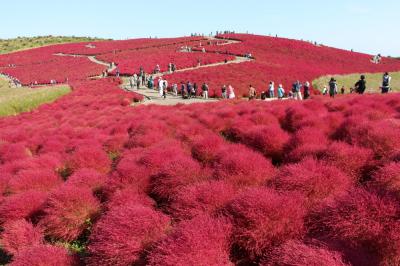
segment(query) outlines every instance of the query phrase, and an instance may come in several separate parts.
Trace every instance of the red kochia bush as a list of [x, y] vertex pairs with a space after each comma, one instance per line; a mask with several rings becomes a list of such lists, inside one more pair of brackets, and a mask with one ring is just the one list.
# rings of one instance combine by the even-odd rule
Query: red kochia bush
[[206, 213], [212, 215], [216, 211], [223, 206], [235, 196], [236, 192], [235, 188], [230, 184], [224, 181], [207, 181], [205, 182], [185, 187], [180, 190], [170, 205], [170, 211], [175, 219], [190, 219], [198, 215]]
[[101, 190], [105, 184], [107, 180], [107, 178], [104, 174], [100, 174], [100, 173], [92, 169], [86, 169], [84, 168], [77, 171], [70, 176], [67, 181], [66, 184], [78, 187], [83, 187], [91, 189], [93, 192], [97, 192]]
[[0, 244], [5, 251], [10, 254], [15, 255], [27, 248], [39, 245], [44, 243], [43, 235], [41, 230], [25, 220], [16, 220], [18, 221], [7, 223], [4, 227], [1, 236]]
[[234, 226], [233, 241], [239, 248], [245, 251], [252, 257], [263, 255], [265, 251], [277, 246], [290, 239], [300, 237], [304, 234], [303, 218], [305, 214], [305, 210], [302, 204], [302, 198], [296, 195], [287, 195], [281, 194], [266, 188], [254, 188], [243, 192], [226, 206], [225, 213], [232, 219]]
[[87, 265], [111, 265], [115, 266], [131, 265], [137, 262], [141, 259], [141, 254], [153, 245], [153, 243], [164, 237], [165, 232], [169, 225], [169, 218], [161, 213], [157, 212], [151, 208], [142, 206], [128, 201], [127, 204], [117, 207], [111, 210], [102, 217], [95, 226], [90, 237], [88, 249], [89, 253], [87, 260]]
[[88, 168], [93, 169], [101, 173], [105, 174], [109, 172], [111, 168], [111, 161], [110, 159], [103, 149], [95, 147], [80, 147], [72, 154], [67, 163], [67, 167], [73, 171], [84, 168]]
[[92, 191], [84, 187], [67, 186], [62, 187], [50, 195], [47, 201], [44, 211], [45, 214], [40, 223], [44, 228], [45, 234], [51, 237], [68, 241], [72, 241], [78, 238], [89, 225], [92, 220], [100, 211], [100, 202], [92, 195]]
[[290, 265], [303, 266], [344, 266], [349, 265], [343, 262], [341, 254], [337, 252], [329, 250], [323, 247], [315, 246], [311, 245], [307, 245], [299, 241], [294, 240], [290, 240], [278, 248], [268, 255], [264, 262], [261, 263], [262, 266]]
[[17, 144], [9, 143], [1, 143], [0, 141], [0, 163], [11, 162], [17, 160], [23, 159], [28, 157], [32, 155], [31, 154], [29, 150], [23, 145], [18, 143]]
[[62, 179], [53, 171], [46, 169], [34, 169], [28, 170], [21, 171], [12, 179], [10, 181], [8, 185], [8, 193], [17, 193], [24, 192], [29, 190], [42, 191], [44, 192], [49, 191], [58, 186], [62, 184]]
[[382, 265], [397, 265], [400, 261], [400, 239], [399, 235], [400, 226], [400, 222], [398, 218], [399, 210], [398, 203], [389, 196], [380, 196], [370, 192], [360, 189], [356, 189], [317, 212], [312, 214], [308, 220], [309, 227], [312, 234], [320, 235], [324, 233], [332, 239], [344, 241], [349, 246], [354, 247], [365, 248], [369, 252], [377, 255], [383, 261], [392, 263]]
[[212, 135], [203, 136], [199, 136], [195, 138], [192, 142], [192, 153], [193, 157], [204, 164], [209, 164], [215, 160], [219, 151], [221, 147], [225, 144], [223, 138], [215, 134], [210, 134]]
[[0, 223], [9, 222], [21, 219], [27, 218], [34, 219], [42, 211], [44, 203], [47, 198], [48, 193], [37, 191], [28, 191], [26, 192], [9, 196], [4, 198], [0, 205]]
[[226, 220], [211, 218], [206, 215], [200, 215], [192, 220], [181, 222], [169, 236], [158, 244], [150, 253], [148, 257], [149, 261], [149, 265], [158, 266], [158, 265], [173, 266], [195, 265], [200, 266], [217, 265], [226, 266], [234, 264], [229, 260], [229, 254], [231, 226]]
[[338, 169], [334, 167], [310, 158], [299, 163], [286, 165], [280, 169], [278, 174], [272, 183], [277, 190], [299, 192], [304, 196], [308, 204], [312, 206], [326, 200], [331, 200], [337, 196], [346, 193], [352, 186], [353, 182], [348, 176]]
[[255, 126], [245, 131], [241, 136], [240, 141], [244, 144], [257, 150], [261, 152], [266, 156], [271, 158], [275, 161], [279, 161], [282, 159], [282, 155], [285, 144], [289, 141], [289, 134], [282, 129], [279, 124], [275, 124], [260, 126]]
[[382, 167], [373, 174], [373, 179], [371, 183], [373, 187], [377, 188], [381, 191], [388, 191], [396, 195], [397, 198], [400, 199], [400, 162], [396, 162], [398, 163], [391, 163]]
[[126, 188], [124, 189], [115, 191], [110, 197], [107, 202], [106, 207], [109, 209], [113, 209], [117, 207], [122, 206], [128, 203], [128, 202], [132, 203], [149, 207], [153, 207], [155, 205], [155, 201], [147, 195], [136, 190], [131, 188]]
[[366, 170], [367, 166], [374, 163], [373, 158], [373, 152], [369, 149], [364, 148], [356, 146], [353, 146], [343, 142], [333, 142], [327, 149], [323, 154], [322, 158], [325, 162], [334, 166], [341, 170], [349, 176], [356, 182], [361, 181], [364, 170]]
[[55, 265], [64, 266], [75, 266], [79, 265], [78, 259], [73, 255], [69, 254], [65, 248], [55, 246], [47, 245], [39, 245], [25, 250], [21, 252], [15, 257], [10, 265], [13, 266], [25, 266], [29, 265], [34, 266], [57, 266]]
[[239, 187], [246, 186], [255, 186], [260, 185], [271, 179], [275, 172], [275, 170], [271, 162], [263, 157], [263, 156], [249, 149], [242, 145], [239, 144], [235, 145], [230, 145], [223, 149], [217, 156], [215, 164], [215, 174], [218, 179], [224, 180]]

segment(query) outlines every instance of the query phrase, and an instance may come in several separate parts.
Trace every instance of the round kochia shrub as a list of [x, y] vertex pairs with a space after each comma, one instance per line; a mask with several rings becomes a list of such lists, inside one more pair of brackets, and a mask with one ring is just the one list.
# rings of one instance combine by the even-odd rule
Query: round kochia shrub
[[334, 167], [313, 159], [312, 158], [308, 158], [299, 163], [286, 165], [282, 167], [277, 175], [272, 182], [273, 186], [277, 189], [283, 191], [287, 191], [298, 192], [305, 196], [308, 205], [312, 206], [326, 200], [332, 200], [337, 196], [346, 193], [353, 186], [353, 181], [346, 174]]
[[273, 177], [275, 170], [270, 160], [268, 160], [260, 154], [251, 150], [243, 145], [239, 144], [229, 145], [220, 152], [218, 153], [216, 161], [214, 164], [215, 168], [215, 175], [217, 179], [223, 180], [238, 187], [257, 186], [265, 183], [265, 182]]
[[266, 256], [266, 259], [260, 264], [263, 266], [289, 265], [304, 266], [347, 266], [348, 264], [344, 263], [341, 254], [337, 252], [331, 251], [323, 247], [308, 245], [299, 241], [294, 240], [290, 240], [274, 250], [270, 255]]
[[78, 187], [83, 187], [91, 189], [93, 192], [97, 192], [101, 191], [107, 180], [107, 177], [103, 174], [101, 174], [96, 171], [92, 169], [86, 169], [84, 168], [77, 171], [70, 176], [67, 181], [66, 184]]
[[25, 220], [18, 220], [6, 224], [3, 229], [4, 230], [1, 235], [0, 244], [3, 250], [10, 254], [15, 255], [23, 250], [31, 247], [40, 245], [44, 243], [43, 235], [41, 229], [35, 227], [30, 223]]
[[47, 245], [38, 245], [40, 246], [35, 246], [28, 249], [24, 250], [14, 257], [12, 263], [9, 265], [14, 266], [25, 266], [29, 265], [34, 266], [57, 266], [55, 265], [64, 266], [79, 266], [79, 260], [73, 255], [69, 254], [65, 248], [55, 246]]
[[181, 220], [182, 219], [190, 219], [201, 214], [209, 214], [211, 215], [217, 211], [222, 207], [236, 195], [236, 190], [234, 186], [224, 181], [207, 181], [202, 183], [186, 186], [179, 191], [175, 198], [170, 204], [169, 210], [174, 218]]
[[386, 191], [393, 193], [399, 200], [400, 198], [400, 162], [396, 162], [398, 163], [391, 163], [387, 165], [384, 166], [376, 171], [373, 175], [373, 179], [371, 183], [373, 187], [377, 188], [381, 191], [385, 192]]
[[279, 194], [272, 190], [265, 188], [253, 188], [243, 192], [239, 195], [227, 205], [224, 211], [232, 220], [234, 226], [233, 237], [234, 244], [241, 250], [246, 251], [251, 258], [262, 256], [265, 252], [274, 247], [279, 245], [288, 240], [302, 236], [304, 232], [303, 219], [305, 215], [305, 210], [302, 204], [302, 197], [294, 194]]
[[42, 212], [44, 205], [48, 195], [47, 193], [38, 191], [28, 191], [26, 192], [17, 194], [5, 197], [0, 205], [0, 223], [9, 222], [26, 218], [27, 219], [36, 219], [38, 215]]
[[388, 195], [382, 196], [372, 193], [362, 189], [355, 189], [350, 193], [337, 199], [336, 201], [329, 204], [317, 212], [311, 214], [307, 220], [311, 235], [328, 237], [334, 240], [344, 241], [349, 246], [368, 250], [368, 252], [374, 254], [379, 257], [382, 262], [391, 262], [383, 265], [397, 265], [400, 261], [400, 239], [399, 235], [400, 229], [400, 222], [399, 217], [400, 209], [397, 202]]
[[44, 192], [49, 191], [58, 186], [62, 184], [62, 179], [54, 172], [50, 170], [44, 169], [34, 169], [30, 170], [24, 170], [19, 172], [14, 178], [9, 181], [8, 186], [8, 193], [17, 193], [24, 192], [29, 190], [42, 191]]
[[196, 265], [200, 266], [217, 265], [233, 265], [229, 259], [229, 254], [231, 227], [230, 223], [222, 219], [218, 219], [212, 218], [206, 215], [200, 215], [191, 220], [181, 222], [168, 237], [159, 243], [150, 253], [148, 257], [149, 265], [156, 266], [160, 265], [171, 266], [175, 266]]
[[168, 227], [170, 222], [168, 217], [150, 208], [130, 202], [110, 210], [97, 222], [93, 230], [89, 239], [87, 265], [95, 265], [114, 266], [131, 265], [140, 261], [141, 255], [157, 241], [165, 236], [165, 232]]
[[95, 147], [80, 147], [75, 151], [71, 154], [66, 164], [66, 168], [73, 172], [79, 169], [86, 168], [94, 169], [100, 173], [106, 174], [110, 171], [111, 167], [111, 161], [105, 151], [99, 147], [93, 146]]
[[67, 185], [62, 187], [50, 195], [46, 203], [46, 206], [44, 210], [44, 216], [40, 222], [45, 231], [45, 234], [53, 238], [68, 241], [76, 240], [90, 225], [92, 221], [100, 211], [100, 202], [92, 195], [92, 191], [90, 189], [83, 187], [81, 188]]

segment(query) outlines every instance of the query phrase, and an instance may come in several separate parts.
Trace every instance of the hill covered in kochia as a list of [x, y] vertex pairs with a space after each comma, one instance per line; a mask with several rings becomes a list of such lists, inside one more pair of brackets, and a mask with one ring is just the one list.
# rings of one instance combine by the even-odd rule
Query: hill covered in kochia
[[27, 49], [35, 48], [48, 45], [55, 44], [69, 43], [76, 42], [81, 42], [94, 41], [105, 40], [100, 38], [83, 37], [67, 36], [39, 36], [35, 37], [20, 37], [9, 39], [0, 39], [0, 54], [4, 54]]
[[[82, 80], [95, 74], [100, 74], [104, 68], [86, 60], [85, 56], [94, 56], [106, 62], [116, 62], [124, 75], [132, 75], [138, 72], [141, 66], [150, 74], [158, 63], [162, 71], [166, 70], [168, 62], [175, 63], [178, 69], [194, 67], [199, 63], [205, 65], [230, 60], [236, 56], [244, 57], [250, 55], [255, 59], [236, 64], [229, 64], [181, 72], [164, 76], [171, 84], [186, 81], [201, 83], [206, 82], [210, 85], [210, 95], [218, 95], [222, 84], [231, 84], [236, 90], [238, 96], [246, 96], [248, 86], [251, 84], [260, 90], [265, 90], [269, 81], [274, 81], [276, 85], [282, 83], [287, 89], [296, 80], [311, 82], [318, 77], [329, 75], [359, 73], [378, 73], [388, 71], [400, 71], [400, 60], [391, 58], [384, 58], [380, 64], [375, 64], [371, 62], [372, 55], [363, 54], [324, 46], [317, 46], [307, 42], [281, 38], [242, 34], [219, 35], [215, 38], [192, 37], [157, 39], [138, 39], [119, 41], [101, 41], [94, 43], [88, 42], [54, 45], [0, 56], [0, 72], [18, 79], [24, 84], [29, 84], [35, 82], [48, 84], [51, 79], [63, 83], [66, 79], [73, 80]], [[79, 57], [63, 56], [54, 55], [59, 53], [70, 55], [79, 55]], [[228, 38], [237, 42], [227, 42]], [[188, 52], [184, 47], [191, 47]]]

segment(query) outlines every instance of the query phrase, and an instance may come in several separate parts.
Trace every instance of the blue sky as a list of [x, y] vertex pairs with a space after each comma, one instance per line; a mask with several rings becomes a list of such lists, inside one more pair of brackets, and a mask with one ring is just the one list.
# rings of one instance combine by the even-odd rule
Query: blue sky
[[121, 39], [152, 36], [171, 37], [187, 35], [193, 32], [209, 33], [225, 29], [266, 35], [271, 34], [292, 38], [317, 41], [327, 45], [374, 54], [381, 53], [385, 55], [400, 56], [400, 37], [398, 33], [400, 24], [400, 0], [383, 0], [379, 1], [367, 0], [333, 0], [329, 1], [303, 0], [299, 1], [291, 0], [203, 0], [199, 1], [167, 0], [140, 1], [134, 0], [107, 1], [103, 0], [13, 0], [2, 2], [0, 38], [10, 38], [18, 36], [59, 35], [91, 36]]

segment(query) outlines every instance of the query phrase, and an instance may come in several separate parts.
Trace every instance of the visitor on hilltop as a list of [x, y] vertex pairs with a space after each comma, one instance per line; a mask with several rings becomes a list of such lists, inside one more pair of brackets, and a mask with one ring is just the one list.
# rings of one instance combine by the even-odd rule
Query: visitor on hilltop
[[191, 81], [188, 81], [186, 86], [187, 92], [187, 96], [190, 100], [191, 96], [192, 88], [194, 86], [189, 82]]
[[208, 85], [204, 82], [202, 86], [202, 92], [204, 99], [208, 99], [208, 95], [209, 89]]
[[172, 64], [171, 69], [173, 73], [176, 71], [176, 65], [174, 64]]
[[285, 95], [285, 91], [282, 84], [279, 84], [278, 89], [278, 99], [281, 100], [283, 99]]
[[141, 78], [142, 80], [142, 86], [146, 86], [146, 76], [145, 72], [142, 72]]
[[135, 84], [136, 84], [133, 76], [132, 75], [129, 79], [130, 87], [132, 90], [134, 88]]
[[366, 89], [366, 84], [367, 84], [365, 75], [361, 75], [360, 80], [355, 84], [355, 88], [357, 93], [362, 95], [362, 93], [363, 95]]
[[337, 86], [338, 88], [336, 80], [332, 77], [329, 83], [329, 94], [331, 98], [334, 98], [337, 93]]
[[154, 70], [154, 74], [156, 74], [160, 73], [160, 66], [157, 64]]
[[268, 89], [269, 93], [269, 98], [275, 98], [275, 85], [273, 81], [270, 81]]
[[162, 78], [161, 76], [158, 82], [158, 87], [160, 96], [163, 96], [164, 80]]
[[292, 90], [293, 94], [295, 100], [302, 100], [302, 96], [301, 91], [302, 85], [298, 79], [293, 85], [293, 86]]
[[231, 99], [235, 99], [236, 97], [234, 88], [230, 85], [228, 87], [228, 98]]
[[324, 96], [327, 95], [328, 91], [327, 86], [324, 85], [322, 92], [322, 93]]
[[249, 100], [253, 100], [256, 99], [257, 93], [256, 89], [251, 85], [249, 87]]
[[191, 90], [192, 97], [196, 98], [198, 90], [198, 86], [196, 82], [193, 84], [192, 92]]
[[383, 76], [381, 91], [382, 91], [382, 94], [386, 94], [389, 93], [390, 89], [391, 77], [387, 71]]
[[175, 96], [178, 96], [178, 86], [175, 82], [172, 87], [172, 90]]
[[163, 98], [166, 99], [167, 92], [168, 86], [168, 84], [167, 80], [164, 80], [163, 87]]
[[168, 66], [168, 72], [171, 73], [172, 73], [172, 63], [169, 63]]
[[341, 89], [341, 94], [344, 95], [345, 93], [345, 87], [343, 85]]
[[221, 89], [221, 95], [222, 99], [227, 99], [227, 89], [226, 85], [223, 85]]
[[307, 80], [304, 85], [304, 98], [305, 100], [310, 98], [310, 84]]
[[185, 83], [183, 82], [181, 82], [181, 93], [182, 99], [185, 99], [186, 98], [185, 93], [186, 95], [185, 91], [186, 93]]

